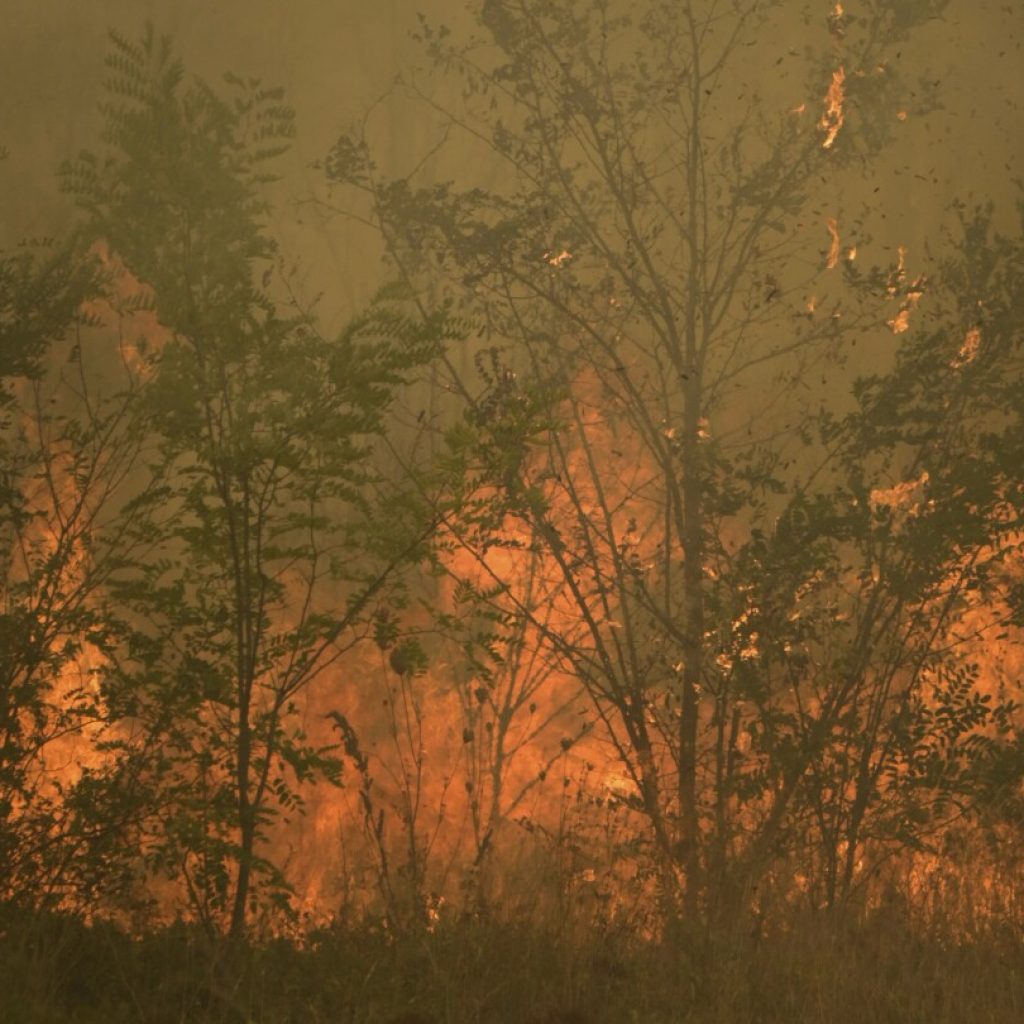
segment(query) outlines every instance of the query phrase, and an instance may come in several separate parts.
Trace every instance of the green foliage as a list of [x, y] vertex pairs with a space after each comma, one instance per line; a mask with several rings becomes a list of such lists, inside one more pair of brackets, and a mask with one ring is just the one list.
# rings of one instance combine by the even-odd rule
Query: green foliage
[[104, 695], [111, 712], [131, 728], [107, 748], [135, 766], [153, 812], [138, 839], [150, 870], [185, 879], [196, 911], [207, 927], [243, 930], [259, 876], [268, 899], [279, 903], [286, 883], [261, 850], [271, 821], [302, 810], [301, 786], [314, 777], [338, 782], [342, 765], [330, 747], [316, 746], [295, 722], [301, 692], [361, 636], [373, 602], [398, 581], [398, 569], [416, 558], [430, 525], [404, 517], [402, 500], [373, 464], [392, 395], [438, 349], [445, 321], [411, 319], [394, 293], [386, 293], [336, 338], [323, 337], [308, 313], [280, 309], [268, 290], [277, 246], [264, 230], [266, 166], [292, 134], [292, 115], [279, 92], [229, 76], [225, 94], [186, 79], [167, 42], [149, 30], [139, 45], [113, 34], [105, 119], [106, 156], [84, 155], [64, 168], [64, 181], [90, 216], [90, 226], [148, 289], [167, 340], [147, 355], [141, 396], [149, 440], [149, 487], [131, 507], [131, 540], [146, 554], [110, 584], [124, 634], [104, 678]]
[[0, 518], [0, 898], [38, 907], [66, 900], [86, 900], [101, 888], [113, 898], [119, 889], [124, 861], [115, 842], [132, 801], [111, 796], [109, 784], [118, 769], [75, 764], [68, 753], [87, 735], [102, 735], [105, 711], [97, 694], [93, 666], [115, 631], [102, 612], [102, 588], [127, 559], [130, 550], [119, 533], [113, 494], [131, 471], [139, 452], [139, 435], [132, 432], [133, 395], [94, 393], [81, 344], [81, 330], [92, 322], [82, 305], [103, 295], [105, 285], [95, 260], [70, 243], [50, 243], [0, 255]]
[[[797, 851], [810, 849], [813, 898], [829, 905], [852, 896], [859, 864], [881, 864], [895, 847], [920, 845], [969, 805], [1013, 728], [1014, 703], [978, 688], [977, 651], [959, 637], [957, 623], [980, 603], [995, 610], [983, 633], [1001, 629], [1021, 608], [1018, 574], [1021, 480], [1020, 241], [993, 233], [990, 211], [963, 216], [953, 256], [927, 291], [937, 293], [930, 329], [896, 333], [894, 365], [848, 385], [854, 412], [827, 408], [826, 369], [842, 368], [855, 342], [882, 329], [884, 296], [922, 295], [900, 267], [860, 272], [848, 258], [813, 268], [825, 187], [842, 196], [854, 165], [870, 166], [892, 140], [900, 96], [913, 92], [916, 116], [936, 108], [937, 96], [901, 78], [900, 48], [947, 3], [872, 3], [815, 14], [811, 5], [521, 2], [490, 0], [477, 10], [476, 37], [422, 23], [420, 38], [436, 69], [461, 87], [461, 101], [440, 112], [448, 134], [503, 168], [483, 181], [468, 159], [450, 183], [388, 176], [365, 131], [341, 138], [324, 164], [329, 182], [368, 194], [392, 262], [426, 294], [446, 293], [480, 325], [487, 343], [457, 386], [467, 409], [447, 434], [448, 501], [440, 503], [453, 551], [469, 552], [485, 576], [493, 548], [538, 551], [561, 587], [550, 601], [564, 626], [539, 629], [535, 645], [571, 664], [637, 792], [668, 888], [681, 888], [689, 916], [748, 897], [758, 880]], [[495, 571], [489, 600], [464, 583], [455, 598], [487, 606], [502, 627], [519, 581]], [[783, 77], [826, 105], [786, 110]], [[469, 660], [476, 672], [502, 647], [487, 638]], [[802, 20], [808, 42], [802, 51], [781, 43]], [[824, 292], [836, 300], [827, 316], [802, 297]]]
[[[111, 36], [102, 151], [67, 162], [61, 174], [87, 221], [77, 246], [0, 257], [0, 537], [0, 902], [147, 911], [160, 881], [183, 887], [202, 939], [185, 927], [135, 945], [116, 933], [77, 931], [73, 942], [104, 941], [127, 958], [134, 1011], [153, 971], [168, 1019], [244, 1017], [260, 1002], [237, 998], [236, 962], [202, 980], [163, 975], [149, 958], [235, 950], [256, 917], [282, 925], [292, 896], [274, 841], [305, 805], [309, 785], [352, 783], [390, 933], [330, 931], [276, 950], [295, 970], [290, 1008], [267, 999], [264, 1015], [384, 1013], [420, 1005], [455, 1019], [523, 1019], [536, 1007], [479, 953], [478, 939], [504, 963], [522, 951], [478, 920], [444, 918], [427, 889], [432, 848], [461, 779], [474, 888], [502, 830], [517, 824], [538, 843], [548, 832], [521, 811], [557, 766], [564, 769], [556, 853], [574, 879], [555, 893], [561, 915], [585, 888], [587, 856], [637, 865], [633, 893], [656, 908], [666, 947], [623, 945], [623, 970], [676, 978], [665, 992], [616, 988], [614, 973], [575, 962], [577, 934], [527, 931], [522, 976], [609, 1019], [673, 1020], [711, 1010], [754, 1017], [752, 995], [771, 989], [790, 1018], [812, 1013], [803, 991], [760, 944], [762, 917], [800, 951], [790, 900], [853, 912], [891, 864], [948, 852], [966, 821], [995, 841], [1020, 824], [1021, 738], [1014, 680], [985, 665], [985, 640], [1024, 623], [1020, 530], [1024, 501], [1023, 247], [1020, 234], [997, 233], [991, 209], [962, 210], [953, 252], [929, 286], [931, 321], [894, 336], [891, 364], [853, 382], [844, 411], [792, 401], [825, 364], [841, 368], [843, 342], [881, 327], [880, 304], [904, 287], [901, 268], [806, 270], [819, 233], [818, 178], [877, 155], [890, 139], [899, 83], [887, 51], [946, 5], [878, 2], [819, 21], [822, 45], [798, 59], [808, 95], [821, 95], [841, 58], [874, 70], [845, 77], [846, 125], [825, 147], [821, 124], [772, 107], [758, 90], [761, 30], [786, 5], [594, 1], [583, 5], [490, 0], [479, 10], [487, 56], [424, 24], [426, 51], [465, 88], [448, 126], [481, 141], [511, 169], [487, 184], [386, 179], [364, 136], [340, 139], [325, 162], [329, 180], [365, 193], [402, 279], [333, 336], [294, 298], [269, 221], [272, 168], [295, 131], [282, 91], [229, 75], [218, 88], [189, 78], [166, 38]], [[63, 364], [53, 343], [90, 324], [83, 300], [117, 297], [121, 268], [136, 281], [118, 311], [153, 325], [118, 394], [96, 397], [77, 333]], [[377, 647], [394, 765], [354, 725], [345, 654], [368, 639]], [[463, 406], [431, 400], [416, 423], [443, 454], [424, 466], [394, 442], [396, 396], [442, 378]], [[433, 834], [424, 826], [433, 779], [428, 685], [454, 709]], [[472, 960], [437, 979], [444, 993], [367, 994], [365, 980], [393, 955], [394, 975]], [[55, 1014], [78, 1000], [115, 1020], [119, 1001], [78, 969]], [[344, 952], [361, 969], [349, 979], [360, 995], [305, 996]], [[826, 271], [848, 305], [824, 316], [798, 299]], [[562, 822], [572, 800], [610, 822], [600, 841]], [[625, 785], [585, 790], [601, 748]], [[749, 910], [758, 921], [741, 971], [729, 950]], [[471, 325], [483, 337], [473, 354], [445, 352]], [[324, 684], [334, 711], [310, 717], [306, 700]], [[570, 764], [596, 728], [574, 790]], [[448, 576], [452, 604], [437, 608], [435, 580]], [[430, 566], [418, 590], [405, 585], [408, 566]], [[880, 1012], [898, 1016], [888, 989], [875, 993]], [[78, 251], [95, 241], [111, 271]], [[445, 296], [430, 313], [418, 295]]]
[[[947, 261], [938, 289], [946, 304], [936, 329], [913, 333], [899, 349], [893, 369], [857, 382], [858, 408], [839, 425], [823, 417], [823, 435], [833, 447], [833, 490], [791, 499], [771, 538], [756, 534], [739, 561], [760, 611], [750, 626], [771, 641], [760, 661], [759, 714], [793, 689], [800, 715], [773, 719], [759, 733], [764, 787], [786, 787], [793, 750], [804, 776], [790, 808], [795, 820], [821, 831], [827, 873], [845, 870], [845, 878], [825, 881], [829, 900], [854, 885], [855, 862], [870, 850], [883, 861], [889, 849], [929, 847], [944, 825], [979, 808], [1009, 791], [1007, 777], [992, 775], [1018, 731], [1015, 681], [979, 671], [986, 638], [1003, 632], [1013, 615], [1022, 510], [1019, 394], [1024, 376], [1020, 324], [1021, 242], [991, 230], [990, 211], [964, 218], [958, 253]], [[976, 609], [986, 609], [981, 623], [958, 625]]]
[[100, 285], [93, 261], [84, 260], [69, 247], [51, 243], [35, 246], [25, 245], [13, 253], [0, 253], [0, 380], [3, 386], [2, 399], [5, 404], [11, 400], [8, 391], [12, 378], [38, 378], [51, 345], [62, 338], [74, 324], [82, 322], [80, 308], [83, 301], [96, 293]]

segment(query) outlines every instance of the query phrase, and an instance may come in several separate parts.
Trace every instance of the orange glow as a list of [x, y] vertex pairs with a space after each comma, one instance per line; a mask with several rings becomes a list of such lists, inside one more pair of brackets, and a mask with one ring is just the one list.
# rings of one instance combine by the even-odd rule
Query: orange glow
[[116, 331], [121, 357], [125, 366], [131, 373], [145, 376], [150, 372], [148, 357], [158, 352], [171, 337], [171, 332], [159, 322], [154, 308], [152, 290], [131, 273], [117, 254], [111, 251], [106, 242], [100, 240], [91, 247], [90, 252], [97, 257], [108, 277], [108, 288], [106, 296], [85, 303], [82, 312], [98, 320], [106, 330]]
[[[48, 638], [48, 653], [56, 658], [56, 678], [50, 680], [34, 672], [34, 662], [14, 667], [16, 684], [40, 687], [39, 699], [50, 709], [59, 711], [81, 705], [83, 696], [90, 700], [97, 694], [97, 673], [104, 663], [99, 649], [87, 638], [70, 631], [64, 616], [84, 600], [77, 595], [87, 590], [90, 564], [89, 536], [96, 513], [94, 496], [82, 488], [81, 467], [69, 445], [55, 442], [41, 419], [26, 416], [21, 428], [42, 461], [19, 484], [24, 503], [24, 522], [8, 524], [2, 576], [6, 589], [28, 588], [21, 598], [34, 634]], [[103, 722], [73, 715], [67, 722], [39, 724], [27, 711], [17, 716], [23, 735], [38, 745], [26, 756], [34, 781], [29, 796], [59, 802], [64, 791], [80, 779], [85, 769], [99, 767], [106, 757], [96, 746], [105, 729]], [[29, 810], [21, 793], [10, 792], [9, 819], [15, 822]], [[11, 895], [0, 891], [0, 900]]]
[[905, 516], [914, 515], [919, 511], [922, 499], [929, 481], [929, 473], [925, 470], [917, 479], [901, 482], [887, 488], [875, 488], [870, 493], [870, 502], [874, 508], [886, 508]]
[[832, 148], [844, 123], [845, 73], [844, 67], [840, 66], [832, 75], [831, 82], [825, 98], [825, 109], [818, 123], [818, 128], [825, 134], [821, 145], [825, 149]]
[[829, 251], [826, 261], [826, 269], [834, 269], [838, 264], [840, 256], [840, 239], [836, 217], [829, 217], [827, 223], [827, 228], [831, 239]]
[[906, 332], [909, 328], [909, 309], [905, 308], [899, 311], [895, 317], [885, 322], [893, 334], [897, 335]]
[[973, 327], [967, 331], [963, 342], [956, 356], [950, 363], [951, 368], [958, 369], [970, 364], [977, 357], [981, 342], [981, 333], [979, 328]]
[[893, 334], [901, 334], [910, 329], [910, 313], [924, 295], [925, 278], [921, 276], [917, 277], [908, 286], [906, 268], [906, 248], [900, 244], [897, 251], [897, 265], [890, 273], [886, 289], [889, 296], [894, 299], [899, 297], [899, 308], [896, 314], [885, 322]]
[[[671, 704], [683, 665], [676, 655], [666, 660], [666, 682], [642, 712], [654, 738], [629, 770], [615, 744], [630, 745], [613, 718], [602, 724], [580, 681], [581, 669], [552, 638], [587, 656], [593, 643], [583, 624], [584, 612], [593, 616], [597, 631], [613, 647], [637, 628], [626, 609], [606, 600], [596, 579], [624, 571], [639, 580], [667, 559], [657, 464], [634, 434], [614, 428], [598, 380], [579, 376], [570, 401], [577, 436], [561, 465], [541, 444], [524, 455], [523, 477], [535, 484], [548, 525], [567, 540], [579, 534], [580, 519], [599, 521], [598, 554], [580, 575], [582, 599], [572, 593], [549, 544], [543, 545], [527, 516], [509, 514], [501, 525], [499, 543], [480, 553], [463, 544], [454, 528], [445, 538], [444, 577], [424, 601], [470, 627], [477, 608], [463, 597], [467, 586], [479, 593], [499, 585], [505, 588], [496, 603], [520, 616], [519, 627], [492, 641], [490, 656], [473, 665], [457, 637], [437, 637], [430, 614], [417, 605], [395, 612], [404, 633], [423, 636], [430, 662], [422, 674], [399, 675], [385, 650], [368, 643], [347, 653], [297, 701], [302, 726], [311, 743], [325, 746], [338, 741], [324, 714], [339, 708], [351, 723], [367, 756], [368, 815], [357, 770], [348, 763], [342, 789], [322, 784], [305, 787], [307, 815], [274, 825], [266, 853], [286, 865], [307, 922], [327, 921], [333, 913], [420, 913], [429, 931], [469, 895], [511, 908], [559, 903], [537, 878], [562, 879], [579, 901], [590, 901], [606, 916], [635, 914], [638, 897], [653, 901], [657, 883], [640, 851], [601, 858], [603, 837], [612, 830], [621, 840], [644, 835], [644, 770], [656, 781], [673, 778], [673, 745], [654, 726], [672, 724]], [[706, 633], [706, 662], [711, 674], [754, 673], [773, 639], [755, 625], [761, 610], [745, 595], [717, 633]], [[888, 509], [896, 526], [921, 512], [928, 502], [928, 474], [879, 486], [870, 491], [871, 507]], [[909, 324], [909, 310], [922, 294], [921, 281], [906, 283], [906, 252], [901, 246], [888, 293], [906, 305], [894, 319]], [[747, 727], [757, 716], [739, 709], [734, 747], [753, 776], [765, 759]], [[771, 792], [729, 805], [735, 820], [752, 831], [774, 797]], [[788, 619], [793, 623], [807, 613], [821, 579], [802, 581]], [[679, 420], [667, 414], [655, 428], [667, 451], [675, 450], [684, 432]], [[58, 752], [66, 770], [87, 754], [92, 739], [80, 735]], [[588, 461], [585, 442], [605, 458], [615, 454], [617, 472], [601, 479]], [[842, 254], [837, 219], [828, 218], [830, 269]], [[706, 691], [700, 698], [700, 729], [711, 730], [715, 704]], [[185, 903], [182, 892], [166, 891], [162, 903], [168, 918]], [[670, 818], [677, 798], [668, 785], [654, 796]], [[977, 328], [965, 340], [965, 365], [981, 343]], [[391, 893], [382, 893], [380, 878], [386, 864], [391, 872]], [[655, 629], [636, 646], [656, 648], [661, 639]], [[710, 439], [711, 423], [701, 417], [697, 436]], [[720, 573], [709, 563], [704, 575], [713, 582]], [[298, 593], [303, 583], [297, 574], [288, 584]], [[813, 316], [818, 300], [811, 296], [806, 311]], [[834, 622], [850, 617], [837, 609]], [[821, 711], [811, 698], [807, 712]], [[91, 664], [74, 669], [87, 675]]]
[[905, 264], [906, 250], [904, 246], [900, 245], [897, 250], [898, 259], [896, 268], [890, 275], [887, 290], [890, 296], [895, 296], [898, 290], [902, 285], [905, 279]]
[[559, 268], [565, 265], [572, 260], [573, 256], [568, 250], [564, 249], [557, 253], [551, 252], [545, 252], [543, 258], [549, 265]]

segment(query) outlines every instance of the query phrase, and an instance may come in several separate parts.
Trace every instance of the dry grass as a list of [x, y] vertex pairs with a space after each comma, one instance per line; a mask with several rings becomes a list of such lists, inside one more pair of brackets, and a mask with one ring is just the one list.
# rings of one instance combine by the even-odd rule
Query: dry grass
[[327, 930], [311, 935], [303, 946], [281, 941], [241, 948], [209, 943], [196, 930], [180, 925], [134, 940], [109, 925], [87, 926], [70, 917], [29, 917], [6, 911], [0, 937], [0, 1018], [7, 1024], [240, 1024], [728, 1024], [812, 1024], [841, 1021], [845, 1024], [1017, 1024], [1024, 1019], [1024, 935], [1006, 921], [959, 941], [948, 928], [918, 926], [894, 909], [851, 920], [820, 914], [796, 914], [760, 935], [743, 926], [728, 934], [677, 932], [671, 942], [645, 943], [592, 927], [586, 941], [567, 942], [560, 930], [509, 921], [448, 920], [434, 931], [396, 941], [379, 929]]

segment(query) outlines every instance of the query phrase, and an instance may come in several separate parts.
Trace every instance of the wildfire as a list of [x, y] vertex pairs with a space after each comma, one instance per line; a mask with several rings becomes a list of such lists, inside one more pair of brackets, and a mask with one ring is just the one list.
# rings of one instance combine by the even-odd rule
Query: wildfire
[[918, 478], [900, 482], [888, 488], [874, 488], [869, 495], [872, 508], [878, 510], [884, 508], [904, 516], [916, 514], [920, 509], [930, 475], [924, 470]]
[[842, 3], [836, 2], [827, 19], [830, 32], [837, 41], [842, 39], [845, 33], [846, 20], [844, 7]]
[[573, 254], [563, 248], [560, 252], [556, 253], [549, 251], [544, 253], [543, 258], [549, 265], [558, 268], [562, 267], [572, 260]]
[[840, 256], [840, 240], [836, 218], [830, 217], [827, 222], [827, 228], [831, 239], [829, 252], [826, 261], [826, 269], [834, 269], [838, 264]]
[[897, 266], [890, 276], [887, 288], [889, 295], [894, 297], [905, 279], [905, 264], [906, 250], [904, 246], [900, 245], [897, 251]]
[[117, 254], [103, 241], [93, 244], [90, 252], [97, 257], [108, 276], [108, 288], [105, 297], [86, 302], [82, 311], [118, 334], [121, 356], [125, 366], [131, 373], [144, 378], [152, 371], [147, 356], [158, 351], [171, 338], [171, 332], [159, 322], [153, 304], [152, 290], [132, 274]]
[[909, 328], [909, 308], [904, 308], [899, 311], [895, 317], [886, 321], [888, 327], [891, 329], [892, 333], [897, 335], [906, 332]]
[[921, 276], [914, 279], [909, 286], [905, 285], [906, 279], [906, 249], [902, 245], [898, 247], [897, 265], [890, 274], [887, 286], [887, 292], [891, 298], [895, 298], [902, 292], [899, 309], [895, 316], [885, 322], [893, 333], [898, 335], [907, 331], [910, 325], [909, 319], [911, 311], [924, 295], [925, 278]]
[[818, 127], [825, 135], [821, 145], [825, 149], [831, 149], [845, 120], [844, 110], [845, 88], [845, 68], [841, 66], [833, 72], [831, 82], [825, 98], [825, 109], [818, 123]]
[[[575, 806], [580, 834], [597, 827], [588, 806], [620, 815], [621, 829], [642, 828], [643, 787], [624, 768], [602, 727], [580, 728], [586, 702], [574, 669], [543, 651], [550, 633], [585, 653], [587, 638], [580, 639], [579, 608], [569, 597], [552, 555], [539, 554], [535, 536], [522, 520], [508, 519], [502, 542], [486, 551], [482, 562], [455, 545], [447, 557], [452, 578], [467, 581], [478, 594], [502, 581], [519, 602], [530, 603], [535, 620], [514, 643], [493, 642], [491, 677], [479, 679], [454, 649], [438, 654], [423, 673], [389, 673], [387, 653], [348, 652], [322, 685], [304, 697], [304, 731], [325, 749], [337, 739], [323, 723], [325, 709], [343, 706], [368, 757], [367, 798], [373, 802], [371, 815], [351, 766], [344, 789], [321, 786], [308, 795], [306, 819], [274, 826], [267, 851], [288, 864], [296, 883], [296, 901], [310, 921], [336, 907], [364, 909], [374, 901], [382, 864], [395, 863], [394, 885], [420, 886], [428, 896], [420, 909], [429, 931], [445, 915], [442, 873], [452, 869], [467, 885], [475, 879], [474, 856], [492, 858], [491, 876], [478, 883], [514, 900], [512, 873], [524, 856], [543, 857], [543, 835], [553, 834], [566, 807]], [[595, 565], [595, 577], [613, 571], [612, 562], [629, 565], [639, 579], [648, 566], [658, 565], [663, 542], [654, 503], [656, 473], [633, 438], [615, 432], [603, 407], [599, 380], [577, 382], [575, 393], [581, 431], [598, 450], [613, 451], [631, 471], [613, 484], [604, 480], [604, 501], [610, 507], [608, 565]], [[584, 454], [569, 457], [561, 475], [546, 472], [540, 447], [528, 469], [541, 482], [551, 521], [568, 546], [574, 530], [572, 499], [590, 520], [599, 520], [602, 504]], [[754, 671], [770, 645], [771, 635], [754, 627], [760, 610], [752, 605], [738, 615], [724, 639], [709, 641], [708, 660], [724, 675]], [[928, 473], [870, 491], [870, 504], [900, 524], [927, 507]], [[920, 279], [907, 284], [906, 251], [902, 246], [888, 285], [889, 297], [904, 304], [889, 326], [906, 331], [910, 310], [922, 295]], [[610, 645], [627, 644], [634, 625], [615, 606], [603, 606], [599, 584], [591, 581], [592, 617], [611, 638]], [[578, 874], [580, 884], [602, 883], [627, 913], [632, 882], [612, 876], [627, 863], [624, 858], [601, 874], [588, 867]], [[83, 733], [53, 752], [65, 763], [63, 779], [71, 778], [93, 741]], [[830, 240], [826, 268], [855, 257], [855, 248], [842, 249], [837, 217], [825, 221]], [[640, 756], [658, 765], [652, 776], [665, 777], [671, 749], [656, 739]], [[433, 601], [456, 619], [465, 611], [455, 598], [456, 583], [441, 584]], [[972, 327], [952, 365], [958, 368], [977, 358], [982, 332]], [[756, 758], [751, 731], [738, 729], [734, 749], [744, 757]], [[96, 666], [87, 660], [68, 669], [66, 686], [79, 685]], [[427, 633], [431, 622], [408, 611], [403, 629]], [[492, 834], [487, 816], [495, 796], [496, 773], [503, 773]], [[563, 266], [572, 256], [566, 251], [545, 257], [552, 267]], [[797, 600], [808, 598], [818, 580], [803, 582]], [[375, 687], [352, 688], [355, 677], [375, 680]], [[661, 434], [674, 441], [678, 431], [664, 420]], [[710, 437], [710, 422], [700, 419], [698, 437]], [[664, 668], [678, 675], [684, 665], [666, 660]], [[178, 895], [170, 891], [164, 903], [169, 915]], [[532, 574], [537, 583], [531, 597], [523, 583]], [[659, 724], [650, 711], [643, 709], [647, 725]], [[806, 311], [813, 316], [818, 301], [811, 296]], [[799, 606], [788, 615], [792, 623], [802, 618]], [[717, 570], [708, 565], [707, 579], [717, 579]]]
[[960, 369], [974, 361], [979, 351], [981, 340], [981, 333], [979, 328], [973, 327], [968, 330], [956, 357], [950, 363], [950, 367], [954, 369]]

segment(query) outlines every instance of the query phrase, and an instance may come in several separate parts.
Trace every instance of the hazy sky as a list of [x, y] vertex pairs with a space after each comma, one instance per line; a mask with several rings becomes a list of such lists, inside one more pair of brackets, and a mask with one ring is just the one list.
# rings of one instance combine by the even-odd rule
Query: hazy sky
[[[381, 95], [396, 72], [415, 53], [409, 37], [417, 11], [432, 4], [408, 0], [162, 0], [4, 0], [6, 28], [0, 41], [0, 143], [10, 154], [0, 168], [0, 245], [8, 246], [21, 236], [57, 232], [68, 211], [55, 201], [54, 169], [62, 158], [82, 148], [95, 147], [108, 31], [111, 27], [133, 38], [150, 19], [159, 31], [171, 34], [188, 70], [215, 81], [226, 71], [261, 78], [267, 85], [283, 85], [298, 114], [298, 135], [293, 153], [287, 160], [289, 192], [298, 197], [320, 178], [306, 167], [323, 154], [342, 128]], [[303, 258], [332, 262], [341, 274], [365, 260], [351, 260], [337, 223], [328, 232], [312, 216], [304, 217]], [[343, 284], [339, 291], [349, 299], [364, 289], [357, 284], [352, 292]], [[281, 210], [281, 215], [294, 224], [295, 210]], [[440, 9], [455, 6], [441, 0]]]
[[[299, 198], [318, 178], [306, 165], [324, 152], [341, 129], [377, 98], [417, 51], [409, 37], [418, 9], [451, 22], [465, 19], [463, 0], [166, 0], [4, 0], [5, 29], [0, 42], [0, 143], [11, 155], [0, 167], [0, 244], [9, 245], [24, 235], [58, 231], [67, 211], [55, 202], [54, 168], [63, 156], [94, 144], [108, 27], [136, 37], [148, 18], [173, 37], [190, 70], [214, 79], [229, 70], [284, 86], [298, 114], [298, 140], [288, 164], [288, 193]], [[1007, 197], [1024, 157], [1024, 119], [1022, 113], [1024, 5], [1014, 0], [952, 0], [945, 16], [919, 32], [905, 49], [915, 67], [929, 66], [943, 82], [942, 95], [946, 108], [920, 125], [907, 121], [900, 154], [876, 170], [878, 202], [892, 213], [887, 219], [901, 237], [924, 233], [930, 220], [954, 198]], [[280, 210], [281, 227], [324, 272], [318, 280], [335, 282], [337, 297], [348, 300], [365, 288], [370, 241], [364, 236], [348, 235], [336, 222], [328, 228], [311, 213], [298, 226], [295, 208]], [[392, 148], [396, 154], [422, 146], [414, 125], [393, 117]], [[848, 0], [846, 10], [855, 16], [859, 0]], [[833, 4], [822, 1], [822, 18]]]

